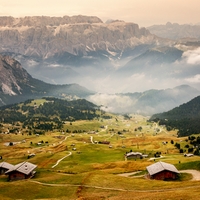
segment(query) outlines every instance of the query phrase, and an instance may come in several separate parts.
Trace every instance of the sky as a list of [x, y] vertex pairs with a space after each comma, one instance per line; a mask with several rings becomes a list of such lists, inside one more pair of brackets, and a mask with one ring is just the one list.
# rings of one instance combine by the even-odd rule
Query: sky
[[114, 19], [123, 20], [127, 22], [132, 22], [137, 24], [141, 27], [146, 27], [150, 26], [154, 24], [166, 24], [167, 22], [183, 24], [187, 23], [193, 24], [200, 23], [200, 0], [42, 0], [38, 1], [34, 0], [0, 0], [0, 16], [11, 16], [15, 17], [34, 16], [60, 16], [69, 15], [67, 16], [79, 15], [96, 16], [103, 20], [104, 22], [109, 19]]

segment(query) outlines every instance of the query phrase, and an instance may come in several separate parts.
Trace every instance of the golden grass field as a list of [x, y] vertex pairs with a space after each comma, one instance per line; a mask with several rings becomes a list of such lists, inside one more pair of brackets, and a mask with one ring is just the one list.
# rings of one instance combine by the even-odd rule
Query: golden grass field
[[[164, 200], [168, 199], [183, 200], [195, 200], [199, 199], [200, 193], [200, 181], [191, 181], [191, 174], [181, 173], [179, 180], [173, 181], [166, 181], [150, 180], [145, 178], [146, 170], [147, 166], [159, 160], [173, 164], [179, 169], [187, 168], [196, 169], [200, 162], [200, 157], [196, 156], [190, 157], [185, 157], [171, 144], [171, 140], [180, 143], [183, 149], [186, 143], [185, 138], [178, 138], [175, 130], [168, 132], [165, 128], [158, 125], [147, 122], [147, 118], [137, 115], [132, 115], [131, 120], [124, 120], [123, 116], [115, 116], [111, 119], [106, 120], [80, 121], [73, 122], [71, 126], [68, 121], [64, 126], [63, 131], [48, 132], [41, 136], [29, 135], [22, 131], [20, 134], [0, 134], [0, 155], [4, 158], [1, 160], [12, 164], [16, 164], [20, 162], [27, 161], [37, 165], [36, 174], [32, 179], [9, 182], [6, 175], [0, 175], [0, 199], [47, 199], [55, 200], [59, 199], [80, 200], [100, 200], [104, 199], [115, 200], [130, 200], [134, 199], [139, 200], [145, 199], [150, 200]], [[125, 160], [124, 154], [130, 150], [139, 152], [149, 155], [148, 158], [140, 159]], [[119, 174], [140, 171], [140, 173], [133, 176], [121, 176]], [[71, 131], [76, 130], [84, 130], [87, 132], [79, 133], [65, 133], [66, 128]], [[158, 158], [154, 158], [155, 152], [161, 152], [162, 157]], [[110, 141], [109, 145], [96, 143], [100, 141]], [[20, 142], [12, 146], [5, 146], [10, 142]], [[27, 158], [30, 153], [37, 154], [28, 160]], [[54, 166], [58, 160], [63, 158], [66, 157], [56, 166]], [[45, 142], [40, 145], [37, 144], [41, 141]], [[142, 127], [141, 131], [136, 128]], [[5, 125], [4, 129], [10, 125]], [[167, 145], [162, 143], [167, 141]], [[75, 152], [72, 148], [76, 148]], [[95, 133], [90, 132], [95, 131]]]

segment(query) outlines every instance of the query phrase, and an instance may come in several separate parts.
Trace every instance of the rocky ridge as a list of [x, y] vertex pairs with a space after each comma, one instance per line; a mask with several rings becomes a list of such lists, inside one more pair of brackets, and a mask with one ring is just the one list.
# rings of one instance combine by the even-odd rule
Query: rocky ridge
[[21, 64], [17, 61], [8, 56], [1, 56], [0, 54], [0, 91], [4, 93], [4, 94], [13, 95], [21, 94], [22, 93], [22, 89], [20, 86], [21, 82], [26, 83], [28, 79], [32, 78], [31, 77], [21, 66]]
[[4, 56], [0, 55], [0, 106], [18, 102], [32, 98], [40, 98], [46, 96], [51, 96], [61, 98], [74, 98], [83, 97], [94, 93], [85, 88], [78, 85], [79, 84], [75, 84], [55, 85], [46, 83], [37, 79], [34, 79], [26, 70], [22, 68], [21, 64], [10, 56]]
[[71, 17], [67, 16], [61, 17], [55, 17], [40, 16], [36, 17], [26, 17], [22, 18], [4, 17], [0, 17], [0, 41], [1, 43], [0, 52], [12, 52], [28, 56], [31, 56], [44, 59], [54, 56], [56, 54], [62, 54], [64, 51], [74, 55], [88, 55], [88, 52], [104, 51], [112, 55], [121, 53], [124, 49], [133, 48], [141, 44], [152, 44], [161, 42], [161, 39], [151, 34], [146, 28], [141, 28], [136, 24], [117, 20], [110, 23], [103, 23], [98, 17], [76, 16]]
[[190, 38], [194, 38], [199, 40], [200, 38], [200, 25], [196, 25], [184, 24], [181, 25], [177, 23], [171, 23], [169, 22], [164, 25], [154, 25], [147, 28], [151, 33], [156, 35], [160, 37], [167, 38], [175, 40], [185, 38], [189, 39]]

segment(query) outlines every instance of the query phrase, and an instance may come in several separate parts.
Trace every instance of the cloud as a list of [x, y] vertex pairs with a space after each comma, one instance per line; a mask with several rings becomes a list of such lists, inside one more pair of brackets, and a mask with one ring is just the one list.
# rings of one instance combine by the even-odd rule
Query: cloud
[[53, 68], [63, 68], [63, 66], [58, 64], [51, 64], [46, 67]]
[[198, 74], [194, 76], [186, 79], [185, 80], [191, 83], [200, 83], [200, 74]]
[[183, 54], [182, 58], [186, 60], [187, 64], [196, 65], [200, 64], [200, 48], [198, 48], [194, 50], [189, 50], [183, 53]]
[[102, 109], [108, 112], [120, 112], [124, 113], [128, 112], [130, 108], [133, 104], [133, 102], [131, 98], [127, 96], [122, 96], [113, 94], [97, 93], [99, 94], [92, 95], [87, 99], [97, 105], [102, 105], [101, 109]]
[[143, 73], [138, 73], [134, 74], [130, 77], [133, 79], [137, 80], [137, 81], [141, 80], [145, 78], [145, 74]]

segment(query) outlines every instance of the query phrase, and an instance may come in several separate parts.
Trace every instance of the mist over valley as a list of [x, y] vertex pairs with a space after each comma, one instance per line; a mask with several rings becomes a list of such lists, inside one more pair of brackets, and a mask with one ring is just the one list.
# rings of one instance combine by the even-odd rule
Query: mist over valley
[[[199, 56], [200, 50], [199, 35], [194, 33], [199, 27], [189, 29], [192, 37], [188, 37], [188, 32], [178, 34], [172, 38], [163, 36], [159, 33], [160, 27], [156, 26], [145, 28], [141, 28], [136, 24], [119, 20], [111, 20], [105, 23], [99, 17], [82, 16], [80, 15], [71, 17], [67, 16], [61, 17], [27, 17], [21, 18], [5, 17], [1, 17], [0, 32], [0, 36], [1, 46], [0, 51], [2, 55], [7, 55], [19, 61], [23, 67], [32, 77], [54, 85], [77, 84], [86, 88], [91, 91], [94, 95], [85, 97], [89, 100], [98, 105], [103, 105], [102, 108], [111, 112], [118, 112], [122, 113], [131, 112], [136, 112], [147, 115], [151, 115], [157, 112], [165, 111], [186, 102], [199, 95], [200, 70], [199, 66], [200, 60]], [[177, 31], [182, 29], [183, 25], [174, 25], [169, 23], [165, 26], [173, 28]], [[165, 28], [165, 35], [170, 34], [170, 29]], [[158, 36], [154, 34], [158, 32]]]

